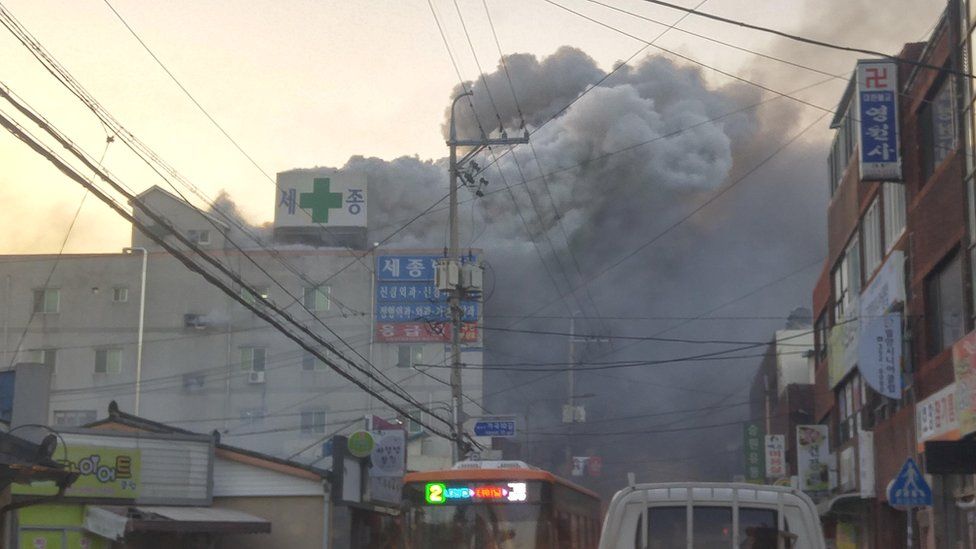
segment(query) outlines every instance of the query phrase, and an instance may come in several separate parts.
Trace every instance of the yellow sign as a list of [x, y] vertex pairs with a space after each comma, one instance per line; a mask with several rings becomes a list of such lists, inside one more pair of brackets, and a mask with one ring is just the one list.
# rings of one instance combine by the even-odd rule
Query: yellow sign
[[[66, 490], [65, 497], [117, 499], [134, 499], [138, 496], [141, 464], [140, 450], [136, 449], [113, 448], [71, 445], [66, 452], [59, 446], [52, 459], [62, 461], [69, 470], [80, 473], [79, 478]], [[28, 485], [13, 484], [13, 493], [20, 494], [49, 495], [58, 493], [53, 481]], [[68, 462], [64, 462], [66, 453]]]

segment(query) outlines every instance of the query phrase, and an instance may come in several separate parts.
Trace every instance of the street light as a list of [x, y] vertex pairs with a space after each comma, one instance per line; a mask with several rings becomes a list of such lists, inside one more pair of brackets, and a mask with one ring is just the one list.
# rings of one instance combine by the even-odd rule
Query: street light
[[146, 248], [142, 247], [127, 247], [122, 250], [127, 254], [131, 254], [137, 251], [142, 252], [142, 267], [141, 274], [139, 316], [137, 342], [137, 355], [134, 406], [134, 414], [138, 416], [140, 412], [141, 378], [142, 368], [142, 360], [145, 304], [147, 269], [148, 252]]

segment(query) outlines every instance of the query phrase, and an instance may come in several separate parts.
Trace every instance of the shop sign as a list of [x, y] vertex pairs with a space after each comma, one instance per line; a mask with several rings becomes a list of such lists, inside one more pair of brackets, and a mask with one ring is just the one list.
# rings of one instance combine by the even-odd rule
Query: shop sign
[[830, 488], [829, 443], [828, 425], [797, 425], [797, 460], [800, 490], [807, 492], [825, 492]]
[[405, 469], [405, 455], [406, 451], [405, 434], [404, 430], [385, 430], [372, 432], [375, 444], [371, 454], [371, 467], [369, 473], [371, 477], [402, 477]]
[[976, 432], [976, 330], [965, 336], [953, 345], [952, 352], [956, 386], [956, 407], [958, 425], [961, 437]]
[[365, 175], [345, 173], [315, 174], [300, 170], [279, 173], [277, 178], [278, 198], [276, 203], [274, 227], [335, 226], [365, 227], [367, 223], [367, 184]]
[[880, 180], [902, 180], [902, 171], [900, 149], [898, 110], [898, 69], [896, 63], [888, 60], [860, 60], [857, 65], [857, 106], [856, 115], [858, 130], [860, 158], [860, 177], [861, 181]]
[[765, 435], [765, 453], [766, 479], [778, 479], [787, 476], [785, 453], [785, 435]]
[[355, 457], [364, 458], [368, 456], [372, 453], [375, 443], [373, 435], [366, 431], [357, 431], [349, 436], [347, 440], [347, 449], [351, 455]]
[[[75, 445], [69, 445], [65, 451], [60, 446], [57, 451], [57, 457], [66, 457], [68, 470], [80, 473], [79, 477], [65, 492], [66, 497], [100, 498], [113, 499], [134, 499], [139, 496], [140, 484], [141, 456], [139, 449], [130, 449]], [[17, 494], [53, 494], [58, 492], [53, 482], [40, 482], [29, 485], [15, 484], [12, 491]]]
[[902, 393], [901, 378], [902, 344], [902, 315], [898, 313], [889, 313], [892, 307], [905, 301], [904, 264], [904, 252], [896, 250], [892, 252], [871, 283], [861, 295], [859, 311], [861, 326], [858, 342], [857, 366], [863, 377], [870, 387], [881, 394], [890, 398], [900, 398]]
[[860, 431], [858, 434], [858, 455], [859, 489], [862, 498], [875, 498], [875, 482], [874, 449], [873, 432], [869, 431]]
[[744, 425], [744, 439], [745, 471], [746, 481], [753, 483], [764, 483], [765, 479], [764, 454], [764, 433], [762, 427], [757, 423], [751, 422]]
[[916, 404], [916, 425], [917, 443], [919, 451], [924, 451], [924, 442], [931, 440], [959, 440], [960, 432], [956, 411], [956, 384], [953, 383]]
[[855, 366], [858, 358], [859, 322], [857, 318], [848, 318], [840, 321], [830, 330], [828, 346], [829, 351], [828, 380], [831, 388], [835, 388]]

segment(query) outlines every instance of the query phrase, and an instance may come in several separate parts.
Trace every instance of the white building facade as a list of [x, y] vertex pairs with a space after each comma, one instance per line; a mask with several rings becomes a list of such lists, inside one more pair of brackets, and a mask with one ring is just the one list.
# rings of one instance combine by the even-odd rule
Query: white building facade
[[[217, 430], [229, 444], [311, 463], [322, 457], [323, 443], [334, 433], [348, 433], [364, 427], [364, 418], [374, 415], [389, 420], [397, 414], [328, 367], [235, 300], [221, 292], [134, 228], [131, 249], [115, 254], [30, 255], [0, 256], [0, 369], [25, 361], [46, 363], [53, 369], [50, 420], [52, 425], [81, 425], [103, 416], [112, 400], [124, 411], [198, 432]], [[387, 342], [377, 336], [376, 258], [389, 254], [437, 254], [432, 250], [375, 250], [301, 245], [301, 226], [287, 225], [287, 245], [259, 247], [228, 220], [204, 213], [156, 186], [139, 197], [197, 244], [225, 264], [251, 286], [387, 385], [396, 384], [425, 406], [449, 418], [448, 353], [444, 341]], [[424, 434], [414, 424], [411, 450], [427, 468], [450, 464], [450, 444]], [[477, 403], [482, 401], [482, 376], [479, 367], [464, 371], [464, 393]], [[464, 363], [481, 365], [480, 337], [465, 345]], [[408, 405], [362, 373], [346, 367], [359, 379], [404, 407]], [[338, 228], [346, 245], [359, 239], [355, 226]], [[312, 234], [319, 225], [318, 238], [329, 232], [328, 222], [305, 228]], [[233, 289], [250, 299], [254, 297], [238, 286]], [[144, 314], [140, 353], [140, 313]], [[145, 284], [143, 289], [143, 253], [146, 257]], [[303, 193], [291, 193], [296, 206]], [[282, 190], [278, 207], [289, 196]]]

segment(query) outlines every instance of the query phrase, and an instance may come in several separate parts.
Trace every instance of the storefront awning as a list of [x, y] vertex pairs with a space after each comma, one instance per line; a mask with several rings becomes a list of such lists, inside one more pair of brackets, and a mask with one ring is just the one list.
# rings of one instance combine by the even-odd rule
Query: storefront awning
[[94, 533], [113, 540], [120, 540], [128, 533], [163, 533], [168, 532], [226, 534], [267, 533], [271, 532], [271, 523], [262, 518], [235, 510], [205, 507], [137, 506], [87, 506], [85, 517], [85, 528]]

